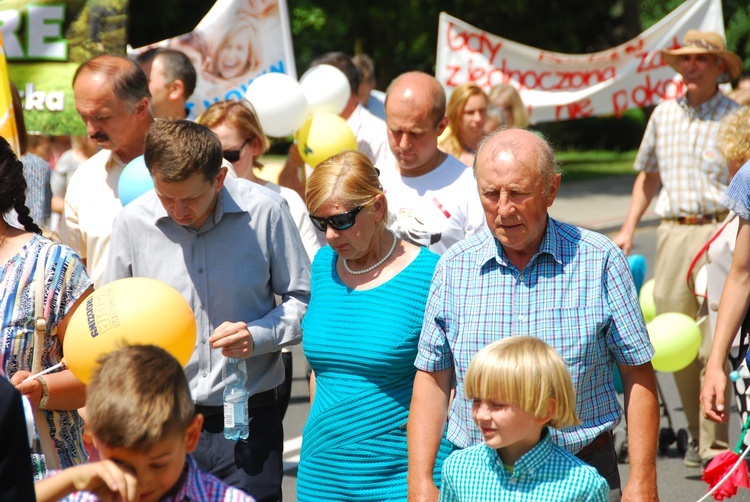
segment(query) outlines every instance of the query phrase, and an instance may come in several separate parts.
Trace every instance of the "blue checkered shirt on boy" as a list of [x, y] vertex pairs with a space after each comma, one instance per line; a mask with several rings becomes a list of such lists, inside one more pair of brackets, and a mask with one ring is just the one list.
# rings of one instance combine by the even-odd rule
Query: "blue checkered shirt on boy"
[[447, 439], [461, 449], [481, 442], [482, 438], [471, 417], [471, 401], [464, 396], [463, 380], [470, 361], [479, 350], [495, 340], [514, 335], [528, 335], [540, 338], [555, 348], [566, 363], [577, 395], [577, 413], [583, 425], [552, 431], [553, 440], [574, 454], [602, 433], [615, 427], [622, 417], [613, 382], [613, 366], [615, 362], [632, 366], [650, 362], [654, 352], [650, 344], [631, 275], [624, 254], [607, 237], [547, 218], [548, 224], [539, 250], [521, 272], [508, 261], [500, 244], [489, 229], [456, 244], [443, 255], [437, 265], [426, 309], [415, 366], [424, 372], [436, 372], [454, 368], [457, 382], [456, 395], [449, 414]]
[[507, 471], [497, 451], [483, 443], [451, 454], [444, 463], [439, 502], [474, 502], [479, 501], [508, 502], [536, 502], [540, 501], [579, 502], [587, 501], [604, 502], [608, 501], [609, 487], [605, 479], [599, 475], [595, 469], [552, 442], [550, 434], [545, 432], [541, 441], [515, 462], [512, 472]]

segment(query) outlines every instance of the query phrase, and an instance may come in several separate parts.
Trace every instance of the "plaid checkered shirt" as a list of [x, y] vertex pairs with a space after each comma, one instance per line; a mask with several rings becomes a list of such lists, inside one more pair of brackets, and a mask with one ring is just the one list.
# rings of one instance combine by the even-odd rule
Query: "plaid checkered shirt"
[[722, 199], [722, 203], [730, 209], [746, 220], [750, 221], [750, 162], [747, 162], [737, 173], [733, 178], [725, 194]]
[[720, 201], [731, 178], [725, 160], [716, 148], [716, 135], [721, 118], [740, 106], [718, 91], [710, 99], [695, 109], [688, 106], [686, 97], [664, 101], [656, 107], [647, 125], [634, 165], [636, 170], [652, 173], [658, 172], [663, 186], [659, 194], [655, 210], [662, 218], [675, 218], [687, 215], [716, 215], [726, 210]]
[[[254, 502], [253, 498], [237, 488], [231, 487], [212, 475], [201, 470], [192, 456], [188, 455], [186, 463], [187, 474], [183, 483], [174, 496], [165, 496], [159, 502]], [[99, 502], [101, 499], [91, 492], [81, 491], [72, 494], [61, 500], [65, 502]]]
[[504, 467], [501, 459], [496, 451], [483, 443], [451, 454], [444, 463], [439, 502], [471, 502], [482, 501], [505, 502], [527, 502], [550, 501], [581, 502], [585, 501], [604, 502], [608, 501], [609, 487], [605, 479], [599, 475], [595, 469], [553, 443], [549, 434], [544, 434], [542, 440], [532, 449], [515, 462], [512, 474]]
[[649, 362], [654, 352], [649, 341], [632, 278], [623, 252], [604, 236], [547, 218], [548, 224], [538, 252], [521, 272], [508, 261], [500, 244], [488, 229], [454, 245], [441, 258], [436, 269], [426, 309], [415, 366], [422, 371], [434, 372], [455, 368], [457, 390], [449, 415], [447, 438], [461, 449], [481, 442], [482, 438], [471, 417], [471, 401], [464, 397], [463, 380], [469, 363], [476, 352], [493, 341], [513, 335], [528, 335], [540, 338], [556, 349], [566, 363], [577, 395], [577, 412], [583, 424], [560, 431], [552, 430], [553, 440], [574, 454], [603, 432], [614, 428], [622, 417], [613, 382], [613, 362], [634, 366]]

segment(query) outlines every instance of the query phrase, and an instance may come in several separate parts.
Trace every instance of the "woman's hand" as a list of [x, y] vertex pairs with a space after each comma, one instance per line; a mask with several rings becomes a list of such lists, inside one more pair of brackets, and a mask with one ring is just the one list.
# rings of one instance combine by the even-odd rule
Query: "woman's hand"
[[28, 381], [24, 381], [31, 373], [25, 370], [19, 370], [11, 377], [10, 381], [22, 395], [26, 396], [35, 408], [37, 408], [41, 399], [42, 393], [42, 387], [40, 382], [36, 379], [32, 379]]

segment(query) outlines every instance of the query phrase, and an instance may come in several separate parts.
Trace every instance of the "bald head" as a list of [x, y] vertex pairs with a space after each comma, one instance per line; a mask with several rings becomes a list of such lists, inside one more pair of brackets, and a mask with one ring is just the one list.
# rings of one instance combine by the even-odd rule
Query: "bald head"
[[421, 109], [428, 109], [436, 126], [445, 115], [446, 105], [445, 92], [441, 84], [432, 76], [422, 72], [413, 71], [402, 74], [392, 81], [386, 91], [385, 107], [387, 116], [389, 100]]
[[550, 187], [556, 175], [560, 173], [560, 169], [551, 146], [548, 142], [528, 130], [517, 128], [506, 128], [487, 135], [479, 144], [475, 158], [474, 165], [475, 174], [479, 166], [501, 157], [514, 159], [518, 163], [534, 168], [539, 174], [546, 191]]

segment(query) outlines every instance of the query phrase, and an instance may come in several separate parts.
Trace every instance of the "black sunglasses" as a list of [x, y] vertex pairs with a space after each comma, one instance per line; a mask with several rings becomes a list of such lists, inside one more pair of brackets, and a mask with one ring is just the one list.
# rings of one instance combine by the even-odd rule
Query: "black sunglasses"
[[252, 140], [248, 139], [238, 148], [233, 150], [223, 150], [222, 153], [223, 158], [229, 162], [233, 163], [238, 161], [240, 157], [241, 151], [248, 142]]
[[359, 206], [349, 211], [326, 218], [322, 218], [309, 215], [310, 219], [317, 230], [325, 233], [328, 225], [337, 230], [344, 230], [352, 227], [355, 223], [356, 216], [363, 208], [363, 206]]

